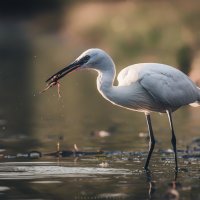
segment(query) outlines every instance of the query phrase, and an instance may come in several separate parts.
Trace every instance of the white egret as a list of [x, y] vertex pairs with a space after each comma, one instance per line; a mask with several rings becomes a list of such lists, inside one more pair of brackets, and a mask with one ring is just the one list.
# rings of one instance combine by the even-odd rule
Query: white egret
[[145, 63], [135, 64], [127, 67], [122, 70], [117, 77], [118, 81], [118, 86], [114, 86], [113, 84], [115, 77], [115, 64], [109, 55], [104, 50], [93, 48], [95, 49], [90, 49], [82, 53], [75, 61], [52, 76], [46, 81], [49, 87], [57, 84], [57, 81], [70, 72], [80, 69], [92, 69], [98, 71], [97, 85], [97, 89], [105, 99], [116, 105], [135, 111], [142, 112], [145, 114], [150, 138], [148, 154], [144, 168], [147, 170], [154, 147], [155, 141], [151, 122], [150, 113], [153, 112], [167, 113], [172, 134], [171, 141], [173, 147], [175, 158], [175, 170], [178, 170], [177, 158], [176, 141], [172, 119], [172, 112], [185, 105], [200, 106], [200, 89], [183, 73], [177, 69], [164, 64], [152, 63]]

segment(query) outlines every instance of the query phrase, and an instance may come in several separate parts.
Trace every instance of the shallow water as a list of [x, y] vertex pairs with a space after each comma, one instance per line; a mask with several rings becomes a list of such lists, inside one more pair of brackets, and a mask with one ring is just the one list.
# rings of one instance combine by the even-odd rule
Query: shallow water
[[[107, 156], [71, 157], [67, 158], [51, 157], [44, 157], [36, 160], [26, 159], [9, 159], [4, 159], [0, 164], [0, 199], [6, 199], [75, 199], [192, 199], [199, 200], [200, 196], [199, 190], [200, 186], [200, 171], [199, 166], [200, 162], [200, 158], [190, 152], [190, 157], [185, 157], [189, 154], [183, 151], [179, 152], [179, 157], [180, 171], [177, 176], [173, 170], [174, 164], [173, 153], [167, 152], [155, 152], [151, 164], [152, 171], [147, 173], [142, 168], [146, 157], [146, 153], [132, 152], [119, 153], [107, 152]], [[102, 167], [102, 163], [106, 163], [106, 167]]]

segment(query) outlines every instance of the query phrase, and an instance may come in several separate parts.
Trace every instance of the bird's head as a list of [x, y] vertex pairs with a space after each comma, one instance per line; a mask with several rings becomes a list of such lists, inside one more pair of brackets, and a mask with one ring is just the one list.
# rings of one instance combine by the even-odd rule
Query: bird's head
[[56, 73], [49, 78], [48, 78], [46, 82], [50, 85], [56, 83], [57, 83], [57, 81], [69, 73], [75, 70], [82, 69], [94, 69], [98, 71], [106, 70], [106, 68], [109, 64], [109, 61], [111, 65], [112, 64], [112, 60], [108, 54], [104, 51], [100, 49], [95, 48], [93, 49], [89, 49], [84, 52], [73, 62]]

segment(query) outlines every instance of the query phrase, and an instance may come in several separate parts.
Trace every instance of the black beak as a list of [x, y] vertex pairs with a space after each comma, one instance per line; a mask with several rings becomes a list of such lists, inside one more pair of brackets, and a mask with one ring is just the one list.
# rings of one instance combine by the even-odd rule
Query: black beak
[[83, 64], [87, 63], [90, 58], [90, 57], [91, 56], [87, 55], [78, 60], [76, 60], [72, 63], [66, 67], [65, 67], [61, 70], [56, 73], [46, 80], [46, 83], [48, 83], [48, 86], [51, 86], [57, 83], [57, 81], [63, 77], [67, 74], [82, 66]]
[[62, 78], [62, 77], [80, 67], [82, 67], [80, 66], [86, 63], [87, 63], [90, 58], [90, 57], [91, 56], [87, 55], [83, 57], [79, 60], [76, 60], [72, 63], [66, 67], [65, 67], [55, 74], [46, 80], [46, 83], [48, 83], [48, 86], [56, 84], [58, 80]]
[[53, 83], [55, 83], [60, 79], [69, 73], [73, 71], [82, 65], [80, 64], [82, 63], [80, 63], [76, 61], [74, 62], [66, 67], [65, 67], [61, 70], [56, 73], [46, 80], [46, 84], [47, 82], [49, 86], [50, 85]]

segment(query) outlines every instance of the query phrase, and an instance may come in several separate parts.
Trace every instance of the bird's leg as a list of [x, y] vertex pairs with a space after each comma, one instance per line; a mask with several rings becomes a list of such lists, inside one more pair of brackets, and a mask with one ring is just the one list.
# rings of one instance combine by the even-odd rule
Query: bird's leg
[[145, 114], [148, 128], [150, 140], [149, 141], [149, 150], [147, 158], [144, 169], [147, 170], [148, 170], [148, 167], [151, 156], [155, 145], [155, 141], [152, 127], [151, 122], [150, 114]]
[[173, 125], [171, 112], [167, 110], [166, 112], [167, 112], [168, 117], [169, 121], [172, 134], [171, 142], [172, 144], [175, 156], [175, 171], [177, 172], [178, 171], [177, 156], [176, 141], [176, 137], [174, 131]]

